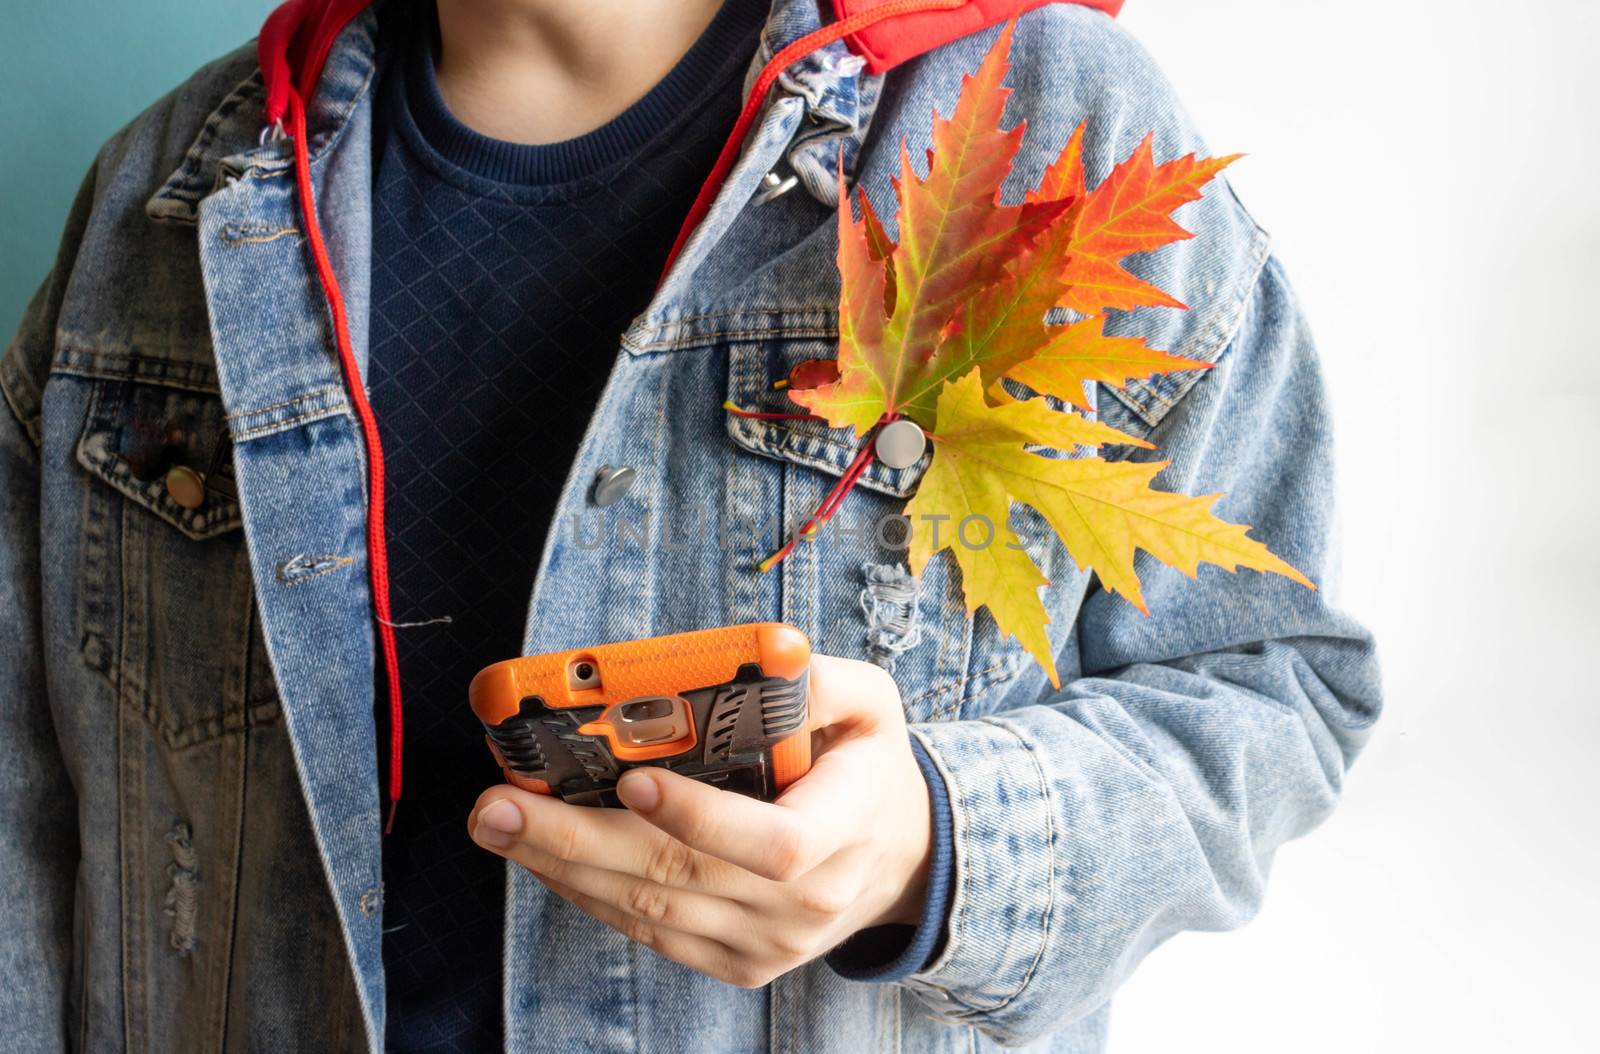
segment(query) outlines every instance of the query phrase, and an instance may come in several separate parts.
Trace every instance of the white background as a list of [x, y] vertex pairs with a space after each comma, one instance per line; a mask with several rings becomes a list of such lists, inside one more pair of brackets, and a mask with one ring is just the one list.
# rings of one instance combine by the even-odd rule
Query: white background
[[1374, 740], [1350, 773], [1344, 804], [1321, 830], [1280, 850], [1263, 912], [1246, 928], [1226, 935], [1184, 934], [1156, 951], [1125, 986], [1113, 1012], [1113, 1052], [1599, 1051], [1600, 941], [1600, 697], [1592, 673], [1600, 653], [1600, 559], [1594, 541], [1600, 510], [1600, 375], [1594, 331], [1600, 316], [1600, 4], [1570, 0], [1529, 3], [1338, 3], [1331, 0], [1129, 0], [1120, 20], [1156, 57], [1216, 153], [1247, 151], [1229, 175], [1249, 209], [1269, 231], [1310, 316], [1335, 400], [1345, 532], [1344, 604], [1378, 632], [1388, 703]]

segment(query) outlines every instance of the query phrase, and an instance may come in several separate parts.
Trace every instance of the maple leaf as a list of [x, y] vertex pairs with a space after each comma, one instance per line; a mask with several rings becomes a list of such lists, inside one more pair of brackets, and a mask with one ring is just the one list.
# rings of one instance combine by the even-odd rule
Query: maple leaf
[[[1025, 121], [1005, 130], [999, 124], [1009, 90], [1002, 86], [1015, 19], [1006, 23], [975, 74], [963, 77], [960, 96], [949, 120], [934, 112], [926, 179], [916, 177], [902, 139], [900, 177], [891, 180], [898, 202], [899, 243], [893, 240], [859, 187], [860, 221], [854, 218], [839, 168], [838, 221], [841, 319], [837, 375], [811, 369], [791, 379], [790, 397], [835, 427], [850, 427], [863, 436], [884, 417], [907, 416], [925, 427], [931, 425], [940, 385], [977, 367], [989, 382], [1020, 371], [1041, 380], [1060, 374], [1065, 364], [1023, 366], [1040, 354], [1059, 361], [1064, 342], [1075, 359], [1109, 362], [1131, 353], [1125, 340], [1090, 350], [1088, 329], [1057, 336], [1043, 323], [1046, 312], [1059, 305], [1087, 314], [1145, 306], [1184, 307], [1181, 302], [1123, 269], [1121, 259], [1192, 235], [1170, 218], [1169, 212], [1201, 196], [1198, 188], [1238, 156], [1201, 160], [1192, 154], [1156, 165], [1151, 135], [1092, 192], [1086, 188], [1082, 160], [1085, 126], [1080, 124], [1020, 205], [1003, 205], [998, 198], [1025, 129]], [[1089, 375], [1082, 379], [1113, 383], [1199, 364], [1153, 351], [1136, 359], [1140, 369], [1115, 379]], [[1053, 387], [1039, 388], [1083, 406], [1082, 385], [1057, 377]]]
[[1188, 359], [1151, 348], [1141, 338], [1105, 336], [1103, 316], [1095, 316], [1073, 323], [1053, 328], [1050, 339], [1037, 353], [1008, 369], [1006, 375], [1042, 394], [1054, 395], [1085, 411], [1094, 409], [1086, 395], [1085, 384], [1095, 381], [1123, 388], [1129, 380], [1175, 371], [1209, 369], [1212, 364]]
[[839, 376], [837, 359], [805, 359], [795, 365], [779, 387], [793, 387], [797, 389], [805, 389], [836, 382]]
[[[1180, 302], [1121, 268], [1120, 261], [1126, 257], [1194, 236], [1170, 217], [1173, 210], [1202, 196], [1199, 188], [1242, 154], [1202, 159], [1191, 153], [1159, 165], [1154, 164], [1152, 133], [1075, 208], [1070, 252], [1063, 275], [1069, 289], [1059, 305], [1092, 315], [1106, 309], [1128, 310], [1143, 306], [1185, 307]], [[1040, 190], [1051, 194], [1063, 186], [1081, 188], [1081, 125], [1056, 163], [1076, 168], [1076, 172], [1047, 173]]]
[[[927, 179], [917, 177], [902, 138], [900, 178], [891, 180], [898, 200], [898, 244], [890, 240], [862, 194], [863, 220], [854, 220], [840, 174], [837, 260], [841, 275], [839, 380], [790, 392], [791, 398], [836, 427], [851, 427], [864, 436], [886, 414], [904, 414], [931, 424], [931, 394], [955, 369], [936, 352], [954, 315], [975, 289], [987, 287], [1038, 234], [1065, 215], [1071, 202], [1055, 200], [1003, 205], [998, 197], [1025, 129], [1025, 121], [1007, 130], [998, 126], [1009, 90], [1000, 84], [1009, 68], [1005, 58], [1016, 21], [1007, 23], [975, 74], [963, 76], [961, 92], [950, 119], [934, 113]], [[885, 311], [881, 318], [871, 317], [880, 303]]]
[[[1193, 497], [1156, 490], [1151, 484], [1167, 462], [1112, 462], [1091, 454], [1102, 445], [1152, 445], [1084, 415], [1093, 409], [1087, 384], [1123, 387], [1133, 379], [1212, 366], [1150, 347], [1138, 338], [1106, 335], [1104, 311], [1150, 307], [1184, 308], [1180, 301], [1122, 268], [1124, 258], [1193, 236], [1170, 213], [1200, 197], [1200, 187], [1239, 155], [1202, 160], [1191, 154], [1157, 165], [1150, 135], [1094, 189], [1087, 188], [1082, 161], [1085, 125], [1078, 125], [1034, 188], [1015, 206], [999, 201], [1025, 126], [1000, 129], [1014, 16], [1003, 28], [975, 74], [965, 77], [950, 119], [934, 113], [926, 179], [917, 177], [901, 141], [896, 242], [859, 187], [860, 220], [852, 210], [839, 157], [837, 207], [840, 294], [838, 359], [800, 362], [783, 382], [791, 399], [831, 425], [866, 437], [885, 422], [906, 417], [928, 432], [934, 455], [905, 511], [911, 525], [908, 562], [918, 576], [937, 552], [952, 550], [969, 614], [986, 605], [1004, 634], [1015, 636], [1058, 684], [1040, 589], [1049, 583], [1007, 524], [1014, 502], [1031, 507], [1047, 521], [1080, 569], [1095, 571], [1102, 586], [1148, 613], [1134, 562], [1139, 549], [1195, 578], [1201, 563], [1279, 573], [1311, 588], [1310, 580], [1237, 526], [1210, 513], [1219, 495]], [[864, 442], [849, 467], [800, 531], [760, 566], [771, 567], [827, 522], [871, 460], [873, 448]], [[1045, 398], [1016, 399], [1001, 385], [1006, 377], [1074, 408], [1056, 411]], [[1064, 325], [1045, 323], [1058, 306], [1085, 316]], [[964, 533], [975, 523], [984, 537], [979, 545]], [[1038, 447], [1082, 456], [1046, 456]]]
[[1082, 165], [1082, 141], [1087, 125], [1085, 120], [1075, 128], [1062, 150], [1046, 169], [1038, 187], [1026, 192], [1024, 200], [1028, 202], [1055, 200], [1067, 200], [1080, 201], [1086, 197], [1085, 177]]
[[[1097, 457], [1053, 458], [1025, 450], [1027, 443], [1060, 449], [1113, 442], [1149, 447], [1148, 443], [1076, 414], [1052, 410], [1042, 398], [988, 405], [977, 371], [945, 385], [938, 401], [933, 458], [905, 512], [912, 525], [908, 557], [912, 573], [919, 575], [935, 552], [949, 547], [960, 569], [967, 612], [986, 605], [1003, 633], [1015, 636], [1060, 687], [1045, 629], [1048, 618], [1037, 590], [1047, 582], [1007, 525], [1013, 500], [1036, 509], [1051, 526], [1081, 571], [1094, 570], [1105, 590], [1120, 594], [1148, 614], [1134, 564], [1135, 549], [1141, 549], [1194, 579], [1202, 561], [1234, 571], [1241, 567], [1277, 573], [1314, 589], [1309, 579], [1247, 534], [1248, 527], [1219, 520], [1208, 511], [1221, 495], [1194, 497], [1155, 490], [1149, 484], [1168, 462], [1111, 462]], [[982, 529], [975, 532], [967, 526], [975, 520]]]

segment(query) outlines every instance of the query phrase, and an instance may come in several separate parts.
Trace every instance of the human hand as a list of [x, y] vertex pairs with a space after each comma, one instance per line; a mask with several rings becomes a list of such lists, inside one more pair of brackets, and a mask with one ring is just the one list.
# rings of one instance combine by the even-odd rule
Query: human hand
[[809, 677], [814, 766], [773, 804], [714, 788], [657, 767], [626, 772], [617, 789], [627, 810], [580, 807], [503, 784], [484, 791], [468, 820], [469, 832], [478, 844], [527, 868], [548, 888], [600, 921], [672, 960], [739, 987], [758, 987], [829, 950], [860, 929], [891, 922], [916, 923], [921, 913], [931, 852], [931, 813], [927, 785], [912, 751], [897, 688], [887, 672], [869, 663], [814, 654]]

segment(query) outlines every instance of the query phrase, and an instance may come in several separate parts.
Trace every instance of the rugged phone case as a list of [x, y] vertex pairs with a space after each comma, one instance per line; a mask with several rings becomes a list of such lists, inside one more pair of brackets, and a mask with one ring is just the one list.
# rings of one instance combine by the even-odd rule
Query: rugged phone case
[[485, 728], [490, 747], [510, 783], [530, 791], [557, 795], [574, 804], [618, 806], [615, 784], [627, 768], [653, 764], [719, 787], [771, 800], [810, 768], [811, 756], [806, 703], [810, 645], [802, 631], [782, 623], [755, 623], [536, 655], [495, 663], [476, 674], [469, 688], [470, 705]]

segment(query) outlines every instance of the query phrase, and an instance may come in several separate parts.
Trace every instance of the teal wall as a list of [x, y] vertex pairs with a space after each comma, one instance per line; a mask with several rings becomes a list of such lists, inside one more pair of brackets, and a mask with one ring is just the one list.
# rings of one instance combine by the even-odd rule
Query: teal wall
[[53, 260], [64, 218], [88, 165], [104, 140], [200, 65], [250, 39], [274, 3], [266, 0], [30, 0], [8, 5], [0, 21], [0, 344], [8, 342], [26, 305]]

